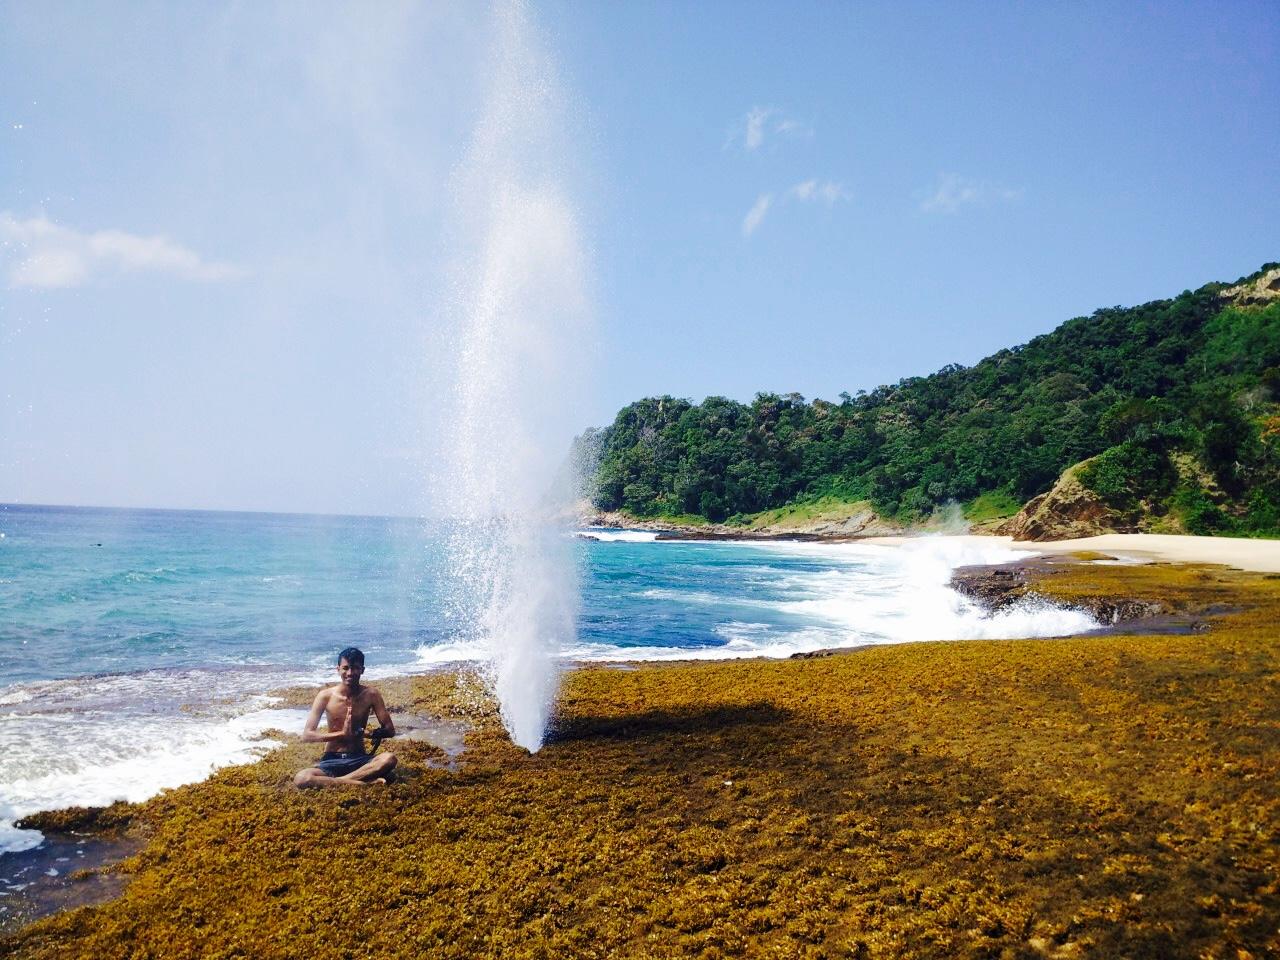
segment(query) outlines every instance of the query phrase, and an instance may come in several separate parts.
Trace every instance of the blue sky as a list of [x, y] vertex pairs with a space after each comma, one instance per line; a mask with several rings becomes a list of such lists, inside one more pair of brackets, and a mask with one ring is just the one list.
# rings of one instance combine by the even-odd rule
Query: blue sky
[[[764, 389], [827, 397], [978, 359], [1103, 305], [1139, 303], [1279, 260], [1280, 9], [1273, 4], [551, 4], [531, 5], [566, 92], [566, 118], [555, 145], [589, 250], [593, 333], [556, 346], [592, 375], [592, 389], [554, 422], [553, 438], [605, 422], [626, 402], [650, 394], [750, 396]], [[419, 511], [452, 330], [440, 307], [450, 252], [450, 203], [483, 100], [491, 24], [483, 5], [173, 4], [2, 5], [0, 13], [0, 501], [382, 513]]]

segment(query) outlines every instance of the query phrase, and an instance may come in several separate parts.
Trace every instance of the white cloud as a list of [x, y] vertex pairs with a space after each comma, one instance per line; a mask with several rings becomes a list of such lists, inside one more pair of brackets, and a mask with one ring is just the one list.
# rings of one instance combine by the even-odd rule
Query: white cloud
[[798, 183], [787, 191], [787, 195], [802, 202], [821, 202], [829, 206], [833, 206], [838, 202], [851, 200], [851, 193], [841, 184], [834, 181], [820, 181], [815, 178]]
[[[835, 181], [822, 181], [815, 178], [797, 183], [783, 192], [779, 198], [779, 202], [796, 201], [802, 203], [820, 202], [829, 207], [851, 199], [851, 194], [843, 185]], [[750, 238], [759, 227], [773, 204], [776, 196], [772, 193], [762, 193], [757, 199], [743, 219], [741, 227], [743, 238]]]
[[800, 136], [812, 136], [813, 130], [809, 125], [783, 114], [775, 108], [769, 107], [753, 106], [731, 131], [725, 145], [727, 147], [741, 139], [744, 149], [749, 152], [754, 152], [771, 136], [795, 137]]
[[8, 287], [62, 288], [78, 286], [107, 271], [151, 271], [165, 273], [187, 280], [206, 282], [233, 279], [244, 275], [244, 271], [232, 264], [204, 260], [195, 252], [162, 236], [141, 236], [117, 230], [82, 232], [55, 224], [43, 216], [20, 221], [9, 213], [0, 213], [0, 259], [12, 261], [8, 271]]
[[760, 195], [743, 219], [741, 227], [744, 238], [748, 238], [757, 230], [764, 218], [773, 200], [773, 195], [769, 193]]
[[758, 107], [753, 107], [746, 116], [744, 146], [749, 151], [754, 151], [762, 144], [765, 134], [765, 125], [772, 111]]
[[934, 189], [922, 191], [923, 197], [919, 207], [925, 213], [954, 213], [964, 206], [989, 204], [995, 202], [1007, 202], [1019, 198], [1023, 191], [984, 181], [966, 177], [952, 173], [940, 174]]

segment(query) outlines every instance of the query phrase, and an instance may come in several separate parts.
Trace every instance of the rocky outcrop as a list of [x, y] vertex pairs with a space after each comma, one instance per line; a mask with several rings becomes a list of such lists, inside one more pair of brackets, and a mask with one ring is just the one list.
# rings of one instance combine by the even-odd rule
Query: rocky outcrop
[[1265, 306], [1280, 299], [1280, 266], [1265, 272], [1255, 280], [1225, 289], [1219, 294], [1223, 298], [1242, 306]]
[[[1058, 558], [1025, 561], [1007, 565], [978, 565], [958, 568], [953, 572], [950, 587], [973, 600], [989, 611], [998, 611], [1028, 596], [1037, 596], [1033, 585], [1073, 561]], [[1158, 600], [1096, 595], [1090, 595], [1073, 599], [1072, 606], [1086, 611], [1102, 625], [1119, 625], [1168, 616], [1174, 612], [1170, 604]]]
[[1083, 538], [1105, 534], [1135, 532], [1136, 527], [1122, 515], [1109, 507], [1080, 481], [1079, 472], [1091, 461], [1085, 460], [1067, 469], [1051, 489], [1027, 502], [1020, 512], [993, 531], [1020, 541], [1042, 541]]
[[660, 538], [835, 540], [899, 535], [908, 531], [901, 525], [884, 519], [869, 508], [855, 510], [845, 515], [823, 515], [806, 519], [788, 518], [776, 523], [760, 523], [744, 526], [711, 523], [699, 524], [678, 523], [658, 518], [638, 518], [624, 512], [583, 511], [578, 521], [583, 525], [619, 529], [641, 529], [659, 532]]
[[786, 522], [775, 524], [766, 524], [759, 527], [759, 531], [777, 535], [792, 532], [806, 533], [826, 538], [891, 536], [904, 533], [905, 529], [902, 525], [886, 520], [869, 507], [842, 517], [821, 517], [802, 522]]
[[957, 568], [953, 573], [949, 586], [957, 592], [977, 602], [984, 608], [993, 612], [1002, 609], [1026, 594], [1029, 584], [1028, 567], [1025, 563], [1004, 565], [977, 565]]

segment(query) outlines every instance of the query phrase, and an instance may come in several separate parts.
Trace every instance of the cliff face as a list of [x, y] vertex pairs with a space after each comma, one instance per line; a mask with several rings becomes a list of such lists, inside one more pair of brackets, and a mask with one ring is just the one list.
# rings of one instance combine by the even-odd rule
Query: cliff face
[[1280, 299], [1280, 266], [1267, 271], [1254, 281], [1227, 288], [1220, 293], [1223, 298], [1244, 306], [1267, 305]]
[[1125, 517], [1109, 507], [1080, 481], [1078, 474], [1091, 461], [1085, 460], [1067, 469], [1051, 489], [1027, 502], [1020, 512], [992, 531], [1020, 541], [1041, 541], [1082, 538], [1111, 533], [1135, 532], [1137, 527]]

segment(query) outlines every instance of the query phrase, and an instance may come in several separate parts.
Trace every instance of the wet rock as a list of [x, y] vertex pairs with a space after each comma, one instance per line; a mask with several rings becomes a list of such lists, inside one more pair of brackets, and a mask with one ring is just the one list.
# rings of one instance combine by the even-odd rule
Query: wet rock
[[1029, 580], [1026, 566], [1019, 564], [995, 566], [986, 565], [957, 568], [954, 572], [950, 584], [951, 588], [977, 602], [990, 611], [999, 610], [1025, 595]]
[[[1036, 594], [1032, 587], [1033, 582], [1073, 561], [1056, 558], [1045, 558], [1011, 564], [962, 567], [954, 571], [950, 584], [951, 588], [977, 602], [990, 612], [1000, 610], [1019, 600]], [[1160, 600], [1091, 595], [1073, 599], [1072, 606], [1087, 612], [1103, 625], [1110, 626], [1134, 623], [1157, 618], [1168, 618], [1174, 611], [1173, 605]]]

